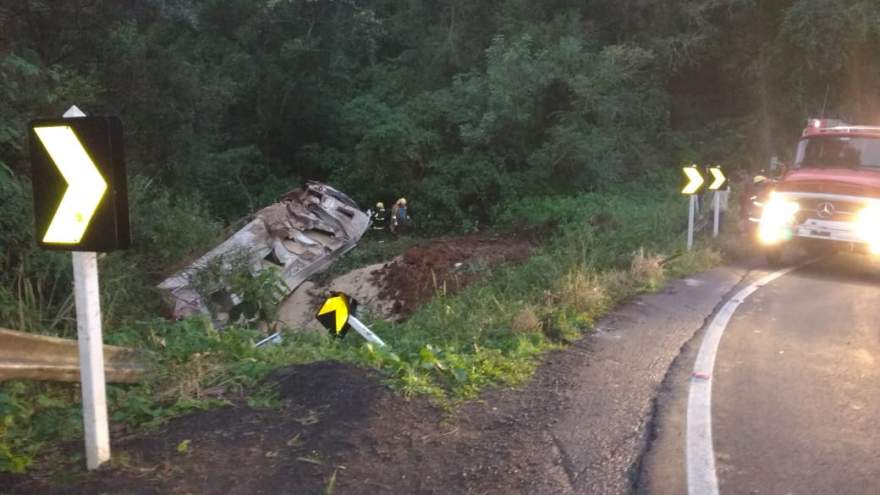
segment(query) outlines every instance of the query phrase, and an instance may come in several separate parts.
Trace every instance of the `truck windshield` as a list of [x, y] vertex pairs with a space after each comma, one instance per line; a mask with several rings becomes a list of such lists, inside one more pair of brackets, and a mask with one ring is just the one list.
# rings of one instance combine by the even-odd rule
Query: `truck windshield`
[[807, 167], [814, 168], [859, 168], [863, 167], [880, 168], [880, 138], [866, 137], [836, 136], [814, 136], [809, 138], [801, 140], [798, 146], [795, 162], [795, 168]]

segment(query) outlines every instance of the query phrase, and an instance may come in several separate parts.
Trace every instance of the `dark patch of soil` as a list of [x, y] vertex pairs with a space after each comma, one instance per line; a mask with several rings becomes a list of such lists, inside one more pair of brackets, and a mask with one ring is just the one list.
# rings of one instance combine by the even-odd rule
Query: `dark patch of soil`
[[[241, 405], [196, 413], [175, 420], [161, 430], [137, 438], [116, 442], [113, 446], [117, 466], [66, 484], [34, 477], [5, 488], [16, 494], [312, 494], [324, 493], [335, 473], [336, 494], [570, 493], [570, 474], [549, 429], [561, 409], [565, 407], [568, 371], [584, 357], [561, 352], [551, 354], [531, 384], [523, 390], [494, 390], [446, 415], [422, 398], [406, 400], [383, 385], [378, 373], [338, 362], [322, 362], [288, 368], [276, 373], [282, 402], [280, 409], [254, 409]], [[181, 455], [176, 447], [184, 440], [190, 440], [189, 452]]]
[[[37, 478], [19, 483], [12, 493], [31, 494], [92, 494], [97, 493], [180, 494], [316, 494], [323, 493], [335, 471], [338, 480], [346, 478], [352, 450], [370, 452], [377, 448], [375, 438], [422, 435], [421, 420], [436, 421], [440, 414], [426, 403], [406, 403], [383, 385], [377, 372], [342, 363], [325, 361], [279, 370], [270, 379], [277, 381], [281, 404], [279, 408], [255, 409], [242, 404], [188, 415], [177, 419], [158, 431], [113, 444], [113, 454], [118, 466], [87, 477], [73, 485], [57, 486]], [[187, 453], [178, 452], [178, 446], [188, 439]]]
[[488, 276], [492, 267], [502, 264], [524, 262], [529, 256], [534, 244], [532, 237], [524, 232], [497, 236], [473, 235], [439, 240], [428, 245], [411, 247], [400, 257], [373, 273], [374, 282], [381, 287], [380, 298], [395, 301], [393, 311], [402, 316], [408, 316], [438, 293], [450, 295]]

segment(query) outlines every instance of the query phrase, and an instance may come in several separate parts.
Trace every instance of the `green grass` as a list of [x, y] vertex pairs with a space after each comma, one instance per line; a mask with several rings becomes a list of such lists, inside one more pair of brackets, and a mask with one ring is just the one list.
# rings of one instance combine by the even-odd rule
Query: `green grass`
[[[720, 262], [718, 251], [711, 246], [673, 257], [682, 248], [686, 206], [681, 197], [657, 192], [660, 188], [522, 200], [498, 209], [496, 223], [518, 228], [553, 226], [555, 233], [522, 265], [497, 268], [487, 280], [451, 296], [438, 295], [404, 323], [367, 322], [389, 345], [382, 349], [366, 343], [354, 332], [341, 342], [321, 332], [287, 333], [282, 344], [258, 349], [252, 345], [261, 335], [252, 329], [232, 327], [219, 333], [203, 320], [137, 322], [107, 330], [108, 343], [149, 349], [154, 357], [154, 372], [142, 384], [107, 387], [112, 421], [131, 430], [153, 427], [183, 413], [238, 401], [248, 401], [254, 407], [274, 407], [278, 402], [273, 390], [262, 381], [272, 370], [289, 365], [329, 359], [350, 362], [380, 370], [391, 385], [405, 395], [425, 394], [440, 404], [452, 407], [459, 401], [476, 397], [488, 387], [521, 385], [531, 377], [545, 352], [561, 348], [591, 330], [595, 322], [625, 298], [661, 287], [667, 278], [702, 270]], [[0, 387], [0, 470], [20, 471], [46, 451], [46, 445], [80, 436], [79, 413], [72, 387], [19, 382]], [[381, 243], [369, 239], [338, 263], [334, 273], [389, 258], [421, 240], [406, 237]]]

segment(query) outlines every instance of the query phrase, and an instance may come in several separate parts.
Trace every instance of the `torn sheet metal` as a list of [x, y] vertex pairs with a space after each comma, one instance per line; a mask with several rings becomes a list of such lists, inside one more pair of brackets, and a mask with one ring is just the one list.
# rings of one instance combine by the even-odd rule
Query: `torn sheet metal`
[[239, 303], [238, 297], [230, 292], [229, 287], [199, 288], [212, 300], [210, 306], [196, 287], [197, 273], [216, 262], [229, 268], [231, 258], [244, 261], [253, 276], [267, 269], [278, 270], [289, 294], [309, 277], [321, 271], [356, 245], [369, 227], [369, 218], [348, 196], [329, 186], [318, 182], [309, 182], [306, 187], [289, 192], [277, 202], [257, 212], [251, 221], [228, 239], [182, 270], [165, 280], [158, 286], [165, 294], [172, 307], [172, 317], [179, 318], [203, 313], [222, 325], [229, 314], [218, 314], [217, 307], [230, 307]]

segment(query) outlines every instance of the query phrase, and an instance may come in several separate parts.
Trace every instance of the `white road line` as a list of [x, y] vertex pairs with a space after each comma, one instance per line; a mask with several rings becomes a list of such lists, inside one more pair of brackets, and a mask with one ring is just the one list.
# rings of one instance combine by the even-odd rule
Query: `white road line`
[[719, 491], [714, 459], [714, 452], [712, 436], [711, 409], [712, 375], [720, 341], [730, 319], [740, 304], [761, 287], [793, 271], [817, 261], [811, 260], [802, 264], [771, 273], [742, 289], [723, 306], [707, 328], [696, 359], [690, 385], [687, 410], [686, 449], [687, 479], [689, 495], [717, 495]]

